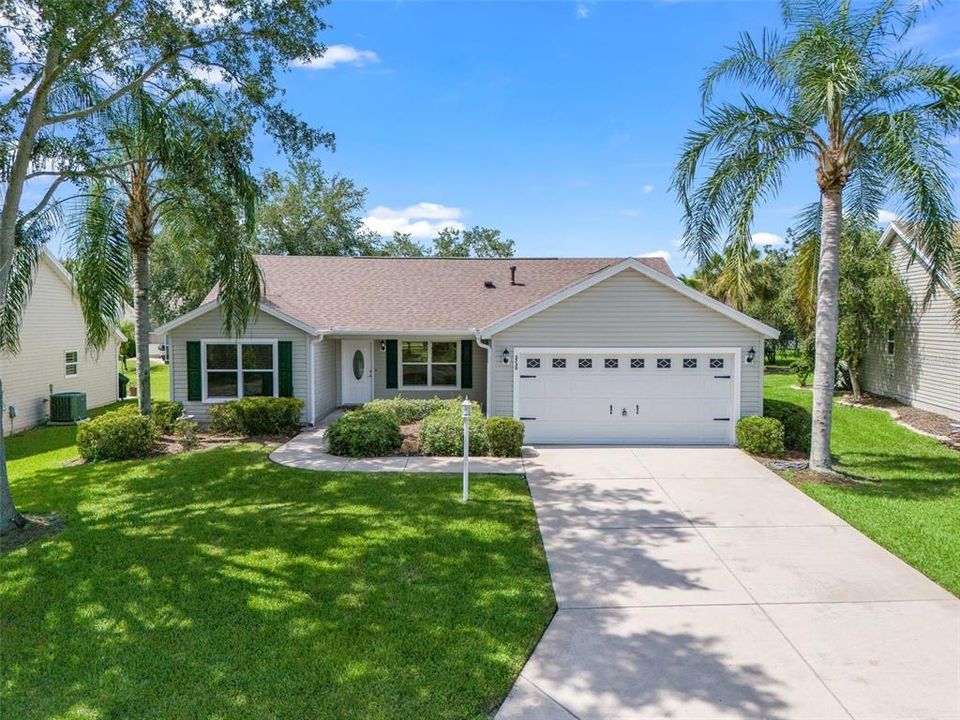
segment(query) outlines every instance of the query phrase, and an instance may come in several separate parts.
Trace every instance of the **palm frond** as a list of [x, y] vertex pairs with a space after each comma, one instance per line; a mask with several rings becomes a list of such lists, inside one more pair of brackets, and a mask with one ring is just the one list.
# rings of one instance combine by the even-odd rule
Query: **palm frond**
[[75, 256], [75, 294], [79, 301], [87, 328], [87, 346], [94, 350], [102, 350], [125, 313], [130, 281], [130, 259], [123, 214], [123, 200], [120, 194], [103, 182], [94, 183], [88, 196], [75, 211], [70, 222], [70, 234]]

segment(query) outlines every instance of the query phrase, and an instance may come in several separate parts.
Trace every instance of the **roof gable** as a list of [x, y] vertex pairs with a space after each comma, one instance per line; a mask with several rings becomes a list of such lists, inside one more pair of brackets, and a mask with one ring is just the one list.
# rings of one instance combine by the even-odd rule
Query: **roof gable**
[[[894, 239], [898, 240], [904, 248], [908, 250], [912, 257], [912, 261], [918, 261], [931, 277], [933, 273], [933, 266], [929, 259], [914, 243], [908, 229], [895, 221], [890, 223], [882, 235], [880, 241], [881, 246], [888, 248]], [[944, 278], [943, 288], [955, 298], [960, 298], [960, 291], [955, 280]], [[960, 222], [955, 227], [955, 244], [960, 254]]]
[[700, 292], [675, 279], [672, 275], [668, 277], [651, 269], [645, 264], [634, 258], [628, 258], [572, 285], [534, 304], [479, 330], [481, 337], [489, 337], [517, 324], [620, 273], [627, 271], [634, 271], [716, 312], [769, 338], [779, 338], [779, 331]]

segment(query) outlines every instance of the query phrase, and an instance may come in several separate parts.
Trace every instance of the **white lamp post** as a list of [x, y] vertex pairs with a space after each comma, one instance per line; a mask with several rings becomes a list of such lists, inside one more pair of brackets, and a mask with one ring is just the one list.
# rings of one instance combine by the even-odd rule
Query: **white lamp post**
[[471, 404], [469, 399], [464, 399], [461, 405], [463, 424], [463, 481], [462, 502], [466, 503], [468, 501], [469, 487], [469, 422], [471, 410]]

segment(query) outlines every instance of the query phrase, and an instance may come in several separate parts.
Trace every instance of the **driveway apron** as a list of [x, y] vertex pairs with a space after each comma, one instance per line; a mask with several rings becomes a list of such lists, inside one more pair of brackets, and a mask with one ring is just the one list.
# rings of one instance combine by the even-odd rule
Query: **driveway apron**
[[689, 719], [819, 720], [960, 719], [960, 601], [738, 449], [715, 448], [538, 447], [525, 450], [524, 465], [537, 512], [559, 609], [496, 717], [500, 720], [678, 720]]

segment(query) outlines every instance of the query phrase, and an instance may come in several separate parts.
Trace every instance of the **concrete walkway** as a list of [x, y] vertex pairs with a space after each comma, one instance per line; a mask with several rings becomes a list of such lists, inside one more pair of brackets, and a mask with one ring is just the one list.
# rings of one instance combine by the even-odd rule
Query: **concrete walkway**
[[[395, 456], [355, 459], [329, 454], [326, 428], [343, 413], [338, 410], [324, 417], [315, 428], [301, 433], [271, 453], [270, 459], [280, 464], [292, 467], [322, 471], [370, 472], [462, 473], [462, 463], [461, 458], [413, 456]], [[486, 474], [524, 474], [523, 458], [471, 457], [469, 465], [471, 473]]]
[[693, 448], [537, 448], [526, 453], [525, 466], [543, 537], [559, 609], [498, 714], [498, 720], [650, 719], [859, 720], [960, 719], [960, 601], [737, 449]]

